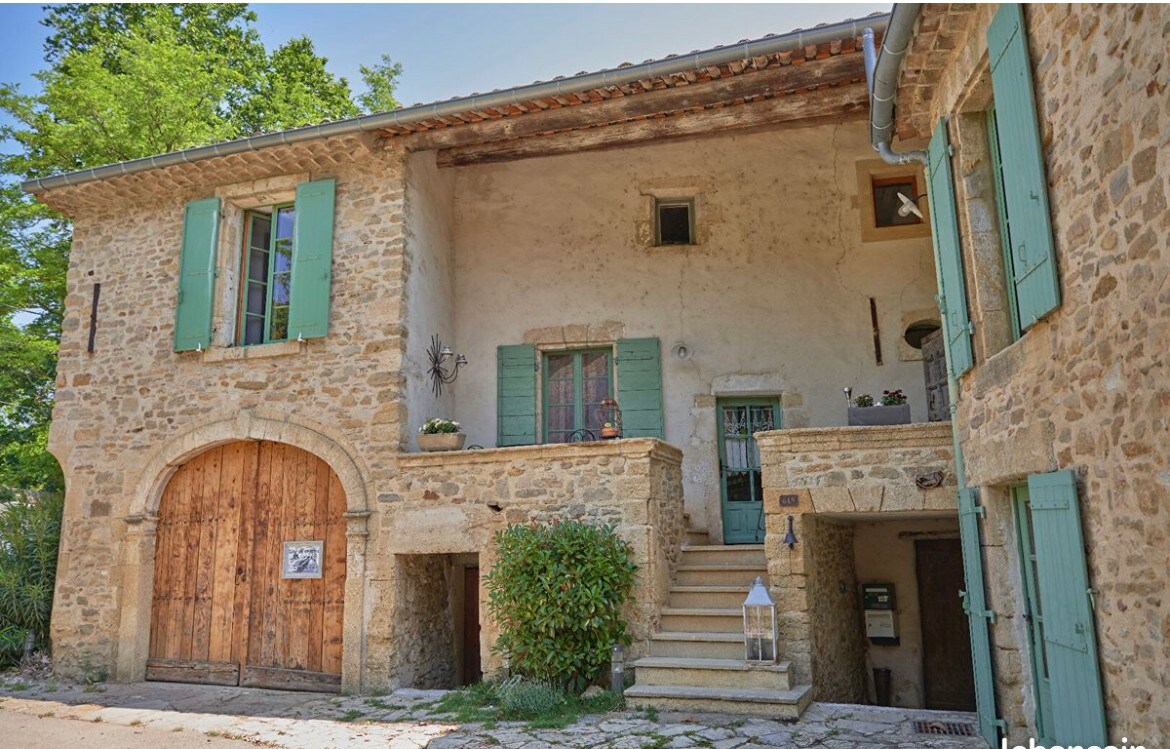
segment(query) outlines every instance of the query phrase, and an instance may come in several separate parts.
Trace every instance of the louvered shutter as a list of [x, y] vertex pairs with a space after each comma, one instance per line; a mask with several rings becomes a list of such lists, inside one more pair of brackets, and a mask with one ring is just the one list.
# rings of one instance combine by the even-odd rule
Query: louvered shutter
[[1028, 481], [1039, 599], [1042, 603], [1044, 652], [1052, 691], [1052, 739], [1060, 745], [1105, 746], [1107, 738], [1094, 624], [1093, 600], [1088, 578], [1075, 479], [1071, 470], [1029, 476]]
[[617, 398], [622, 414], [622, 437], [664, 437], [661, 358], [660, 344], [657, 338], [620, 339], [616, 344]]
[[301, 184], [296, 188], [293, 257], [290, 293], [288, 339], [323, 337], [328, 334], [331, 287], [331, 278], [335, 191], [335, 179], [326, 179]]
[[505, 345], [497, 347], [497, 445], [501, 447], [536, 444], [536, 349], [534, 344]]
[[174, 351], [187, 351], [207, 348], [210, 344], [220, 209], [220, 200], [215, 197], [190, 202], [185, 207], [174, 337]]
[[944, 117], [938, 124], [929, 145], [928, 189], [933, 242], [939, 289], [938, 298], [946, 343], [947, 363], [956, 378], [974, 366], [971, 339], [972, 328], [968, 313], [954, 186], [947, 130], [947, 121]]
[[1022, 9], [1019, 4], [1002, 4], [987, 31], [1000, 153], [1003, 169], [1004, 202], [1010, 229], [1010, 281], [1014, 284], [1021, 328], [1025, 330], [1060, 304], [1060, 297], [1049, 209], [1044, 159], [1037, 116], [1026, 33]]
[[979, 525], [982, 509], [976, 505], [975, 490], [968, 488], [960, 488], [958, 498], [960, 535], [964, 573], [964, 589], [961, 593], [963, 607], [968, 619], [979, 732], [991, 747], [997, 746], [997, 729], [1003, 725], [996, 715], [995, 686], [989, 626], [993, 613], [987, 608], [984, 581]]

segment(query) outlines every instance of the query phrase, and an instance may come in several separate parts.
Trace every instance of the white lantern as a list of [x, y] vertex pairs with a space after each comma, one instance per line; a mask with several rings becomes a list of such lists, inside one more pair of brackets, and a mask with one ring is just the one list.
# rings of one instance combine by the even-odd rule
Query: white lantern
[[743, 605], [744, 629], [746, 660], [758, 662], [775, 662], [777, 657], [777, 631], [775, 606], [761, 577], [757, 577]]

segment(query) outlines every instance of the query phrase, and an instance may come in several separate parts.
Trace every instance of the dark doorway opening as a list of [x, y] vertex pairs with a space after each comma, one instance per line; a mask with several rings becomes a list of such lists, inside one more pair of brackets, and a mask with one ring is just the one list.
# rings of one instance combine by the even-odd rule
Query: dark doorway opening
[[922, 634], [924, 703], [927, 709], [975, 711], [974, 681], [971, 666], [971, 648], [967, 619], [963, 610], [959, 593], [964, 587], [964, 581], [961, 542], [956, 539], [924, 539], [915, 541], [916, 570]]

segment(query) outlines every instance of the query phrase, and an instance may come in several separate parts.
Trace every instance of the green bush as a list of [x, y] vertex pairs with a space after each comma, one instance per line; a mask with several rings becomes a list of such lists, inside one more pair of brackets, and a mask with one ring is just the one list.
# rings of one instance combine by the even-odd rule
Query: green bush
[[53, 598], [58, 547], [61, 527], [62, 498], [57, 494], [34, 499], [17, 499], [0, 504], [0, 666], [12, 665], [20, 661], [28, 631], [33, 633], [35, 648], [47, 648], [49, 622]]
[[485, 580], [490, 610], [502, 628], [496, 647], [505, 654], [514, 673], [535, 680], [542, 680], [576, 693], [607, 671], [613, 644], [630, 642], [620, 610], [631, 596], [637, 566], [630, 560], [631, 548], [608, 526], [594, 526], [574, 521], [542, 526], [512, 526], [496, 533], [497, 559]]

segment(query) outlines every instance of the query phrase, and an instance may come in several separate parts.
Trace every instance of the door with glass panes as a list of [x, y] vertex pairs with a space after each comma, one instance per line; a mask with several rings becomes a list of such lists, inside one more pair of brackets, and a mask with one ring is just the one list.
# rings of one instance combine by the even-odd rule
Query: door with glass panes
[[717, 400], [721, 498], [724, 544], [747, 544], [762, 543], [764, 539], [764, 521], [759, 448], [753, 434], [779, 427], [779, 400], [772, 398], [752, 398], [748, 399], [721, 399]]
[[607, 349], [548, 352], [543, 358], [543, 434], [545, 443], [589, 441], [600, 437], [603, 420], [600, 402], [612, 397], [613, 370], [612, 351]]

